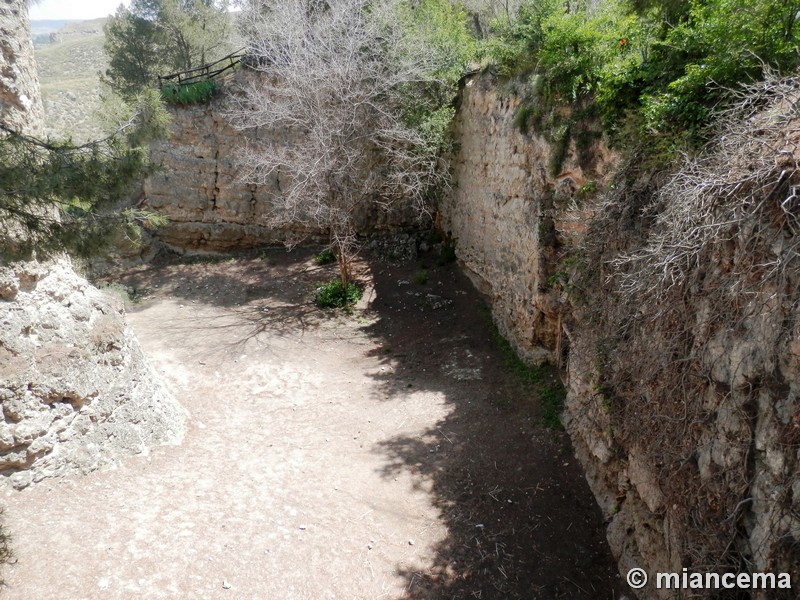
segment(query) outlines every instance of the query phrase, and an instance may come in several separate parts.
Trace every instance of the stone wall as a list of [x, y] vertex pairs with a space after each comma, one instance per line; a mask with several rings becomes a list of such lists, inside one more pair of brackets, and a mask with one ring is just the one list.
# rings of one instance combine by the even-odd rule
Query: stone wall
[[454, 240], [458, 257], [475, 285], [489, 298], [496, 324], [520, 355], [533, 363], [553, 359], [559, 336], [560, 293], [548, 281], [566, 255], [563, 249], [583, 232], [592, 210], [591, 203], [570, 203], [584, 186], [603, 187], [617, 159], [605, 148], [598, 144], [589, 163], [581, 165], [573, 142], [558, 173], [554, 176], [549, 169], [551, 145], [543, 136], [522, 134], [513, 122], [520, 101], [517, 97], [502, 97], [489, 78], [472, 77], [465, 81], [454, 126], [454, 133], [458, 150], [451, 159], [453, 178], [452, 191], [441, 204], [442, 228]]
[[[753, 244], [745, 232], [708, 260], [718, 271], [695, 270], [689, 301], [678, 324], [703, 352], [697, 361], [674, 379], [671, 396], [651, 395], [647, 375], [631, 373], [630, 389], [649, 401], [624, 414], [626, 430], [657, 426], [657, 407], [691, 405], [695, 447], [684, 473], [689, 490], [677, 497], [665, 465], [671, 440], [660, 440], [655, 447], [643, 447], [621, 431], [617, 403], [626, 404], [632, 392], [602, 390], [603, 352], [593, 334], [594, 321], [605, 319], [609, 310], [625, 310], [635, 319], [639, 309], [624, 298], [602, 297], [602, 290], [567, 290], [566, 280], [586, 265], [571, 264], [585, 242], [612, 248], [624, 246], [624, 226], [588, 229], [593, 217], [599, 216], [607, 184], [617, 165], [614, 155], [597, 142], [591, 163], [581, 165], [573, 144], [558, 176], [548, 173], [552, 146], [538, 133], [522, 134], [513, 122], [520, 100], [501, 96], [492, 80], [482, 77], [466, 80], [455, 125], [458, 152], [452, 157], [454, 187], [442, 206], [442, 227], [454, 239], [457, 258], [491, 302], [495, 322], [523, 357], [531, 361], [554, 360], [563, 366], [568, 389], [564, 420], [591, 487], [607, 519], [609, 542], [623, 577], [631, 567], [643, 567], [650, 574], [703, 568], [702, 536], [707, 532], [710, 545], [717, 526], [736, 523], [728, 551], [718, 569], [789, 572], [800, 578], [800, 451], [800, 413], [797, 402], [800, 392], [800, 333], [792, 306], [776, 304], [774, 290], [767, 287], [743, 300], [732, 292], [725, 302], [744, 311], [735, 329], [709, 327], [709, 298], [730, 285], [714, 274], [729, 269], [734, 257], [745, 255]], [[622, 370], [626, 352], [651, 355], [665, 364], [677, 364], [664, 340], [668, 333], [642, 322], [636, 335], [614, 340]], [[692, 399], [681, 396], [681, 379], [696, 380], [696, 371], [705, 373], [702, 384], [692, 384]], [[640, 598], [671, 598], [679, 596], [647, 586]], [[785, 279], [787, 289], [798, 285], [794, 271]], [[634, 224], [640, 213], [629, 210], [623, 220]], [[690, 532], [693, 518], [709, 519]], [[601, 262], [588, 267], [599, 271], [610, 268]], [[583, 295], [592, 297], [593, 307], [583, 306]], [[597, 193], [580, 193], [588, 182]], [[604, 273], [598, 271], [596, 281], [608, 281]], [[753, 594], [755, 598], [788, 597]]]
[[[233, 128], [226, 117], [225, 108], [228, 95], [240, 93], [244, 78], [256, 76], [241, 68], [235, 75], [221, 81], [221, 90], [210, 102], [199, 105], [170, 108], [172, 119], [168, 138], [153, 145], [151, 155], [153, 160], [161, 169], [144, 183], [142, 206], [169, 217], [169, 223], [155, 232], [156, 237], [172, 248], [193, 251], [221, 251], [238, 250], [300, 239], [327, 242], [327, 233], [290, 225], [273, 226], [271, 217], [276, 209], [274, 198], [280, 195], [280, 182], [277, 176], [264, 186], [243, 183], [241, 153], [248, 144], [268, 136], [284, 136], [283, 132], [261, 130], [244, 133]], [[399, 205], [385, 211], [373, 205], [354, 217], [358, 234], [419, 228], [418, 216], [410, 205]]]

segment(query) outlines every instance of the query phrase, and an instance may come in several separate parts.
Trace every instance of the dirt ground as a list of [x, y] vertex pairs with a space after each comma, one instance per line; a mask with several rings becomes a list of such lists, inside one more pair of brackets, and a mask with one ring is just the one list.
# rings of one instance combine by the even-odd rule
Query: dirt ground
[[[95, 598], [362, 599], [608, 599], [621, 597], [621, 585], [604, 537], [602, 519], [564, 433], [543, 428], [534, 387], [511, 370], [491, 331], [481, 299], [454, 264], [438, 265], [432, 255], [419, 262], [394, 267], [373, 259], [360, 264], [360, 277], [370, 285], [354, 314], [316, 309], [311, 300], [314, 283], [333, 277], [335, 266], [316, 267], [309, 250], [272, 249], [255, 256], [217, 261], [167, 262], [128, 273], [120, 282], [135, 289], [142, 301], [128, 306], [129, 319], [147, 355], [191, 415], [183, 444], [153, 448], [146, 456], [131, 457], [112, 470], [44, 482], [3, 498], [17, 562], [5, 569], [4, 598], [29, 600]], [[427, 282], [417, 273], [427, 266]]]

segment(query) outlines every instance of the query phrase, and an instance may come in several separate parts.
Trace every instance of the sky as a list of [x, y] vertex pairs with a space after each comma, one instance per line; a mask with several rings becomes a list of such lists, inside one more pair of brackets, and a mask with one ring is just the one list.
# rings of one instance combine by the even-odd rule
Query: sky
[[30, 7], [30, 20], [57, 20], [72, 19], [83, 20], [104, 17], [115, 12], [120, 3], [128, 5], [131, 0], [41, 0]]

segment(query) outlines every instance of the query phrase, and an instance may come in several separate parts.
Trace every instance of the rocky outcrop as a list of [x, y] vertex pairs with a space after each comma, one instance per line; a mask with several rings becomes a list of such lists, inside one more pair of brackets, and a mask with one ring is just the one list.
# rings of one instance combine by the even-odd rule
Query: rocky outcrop
[[[291, 224], [275, 226], [273, 216], [278, 209], [274, 199], [280, 196], [281, 181], [276, 174], [267, 184], [259, 185], [245, 183], [242, 176], [246, 166], [243, 151], [256, 140], [269, 136], [285, 137], [284, 132], [263, 130], [243, 132], [234, 128], [226, 117], [225, 108], [228, 95], [240, 93], [243, 78], [255, 76], [241, 68], [237, 73], [221, 82], [221, 90], [210, 102], [198, 105], [174, 107], [170, 109], [172, 120], [168, 137], [152, 146], [151, 157], [160, 170], [144, 182], [142, 206], [166, 216], [170, 222], [155, 232], [157, 238], [172, 248], [193, 251], [231, 251], [297, 240], [328, 242], [327, 232], [311, 230]], [[418, 215], [411, 205], [399, 205], [385, 211], [372, 204], [354, 217], [356, 232], [362, 235], [419, 227]]]
[[[65, 257], [46, 262], [28, 261], [9, 263], [0, 259], [0, 435], [0, 481], [21, 489], [32, 482], [74, 471], [85, 472], [109, 464], [124, 454], [144, 453], [151, 444], [177, 441], [182, 437], [185, 413], [148, 365], [135, 337], [125, 323], [122, 303], [101, 292], [75, 273], [69, 259]], [[42, 116], [27, 15], [27, 4], [24, 0], [6, 1], [0, 8], [2, 55], [0, 59], [0, 104], [3, 122], [24, 134], [41, 132]]]
[[27, 3], [16, 0], [3, 0], [0, 4], [0, 115], [0, 119], [5, 126], [11, 129], [36, 134], [42, 130], [43, 111], [27, 12]]
[[40, 480], [74, 471], [86, 472], [112, 464], [123, 455], [146, 453], [152, 444], [180, 441], [186, 414], [148, 364], [132, 332], [125, 322], [122, 300], [98, 290], [74, 272], [67, 259], [46, 263], [29, 262], [0, 267], [0, 398], [3, 418], [0, 422], [0, 473], [18, 488]]
[[[471, 79], [464, 88], [456, 124], [458, 151], [453, 158], [454, 188], [442, 206], [444, 230], [454, 239], [457, 257], [491, 301], [497, 326], [528, 361], [551, 359], [566, 367], [567, 396], [564, 420], [591, 487], [608, 520], [608, 539], [623, 575], [636, 566], [650, 573], [691, 571], [792, 573], [793, 581], [800, 579], [800, 407], [800, 326], [798, 322], [797, 205], [792, 203], [798, 159], [796, 100], [773, 103], [764, 116], [726, 132], [728, 146], [706, 161], [708, 173], [689, 171], [667, 198], [663, 180], [628, 188], [629, 180], [612, 192], [607, 184], [618, 163], [597, 143], [588, 164], [573, 145], [558, 175], [547, 172], [554, 147], [539, 133], [523, 134], [514, 124], [520, 100], [502, 97], [489, 80]], [[687, 223], [686, 239], [716, 227], [722, 232], [716, 241], [703, 240], [693, 259], [682, 255], [673, 287], [656, 296], [647, 281], [634, 292], [645, 271], [611, 266], [614, 260], [674, 246], [663, 240], [670, 221]], [[695, 180], [704, 182], [695, 205], [687, 204], [672, 217]], [[648, 586], [640, 598], [674, 598], [677, 593]], [[775, 591], [754, 598], [790, 598]], [[668, 267], [654, 259], [654, 274]], [[735, 217], [721, 213], [727, 201]], [[649, 207], [648, 220], [640, 217], [643, 206]], [[620, 277], [628, 277], [624, 294]]]

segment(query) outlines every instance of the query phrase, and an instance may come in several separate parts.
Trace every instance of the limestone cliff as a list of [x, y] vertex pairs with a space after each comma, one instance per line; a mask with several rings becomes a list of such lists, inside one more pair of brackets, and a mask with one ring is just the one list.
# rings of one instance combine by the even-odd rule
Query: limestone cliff
[[[76, 470], [84, 472], [109, 464], [122, 455], [145, 452], [151, 444], [178, 441], [183, 433], [185, 413], [149, 366], [134, 336], [126, 324], [121, 303], [101, 292], [75, 273], [69, 259], [63, 256], [46, 262], [30, 261], [8, 263], [0, 259], [0, 403], [0, 485], [10, 481], [16, 488]], [[0, 106], [3, 122], [22, 132], [37, 134], [42, 128], [42, 115], [25, 1], [15, 0], [0, 5], [0, 44], [3, 50], [0, 60]]]
[[[800, 155], [795, 132], [800, 121], [796, 96], [754, 101], [763, 111], [733, 123], [719, 138], [727, 143], [670, 177], [634, 183], [624, 174], [610, 186], [612, 173], [623, 167], [598, 143], [588, 164], [572, 145], [559, 175], [547, 173], [552, 148], [539, 133], [522, 134], [513, 122], [520, 100], [501, 96], [491, 80], [471, 79], [464, 88], [455, 125], [458, 151], [453, 158], [454, 188], [442, 206], [444, 227], [454, 240], [458, 258], [492, 302], [495, 322], [528, 360], [552, 359], [564, 366], [568, 391], [564, 420], [590, 484], [609, 521], [608, 538], [623, 575], [635, 565], [650, 573], [689, 570], [789, 572], [800, 581], [800, 386], [800, 323], [797, 318], [800, 278], [797, 260], [798, 211], [795, 193]], [[673, 265], [659, 254], [663, 249], [691, 247], [693, 254], [677, 254]], [[649, 586], [640, 597], [677, 597]], [[666, 285], [656, 284], [664, 271], [671, 278]], [[772, 592], [759, 598], [794, 597]], [[702, 237], [712, 230], [718, 238]]]
[[[275, 201], [280, 195], [281, 180], [276, 174], [267, 185], [254, 185], [243, 182], [242, 172], [247, 166], [241, 153], [248, 145], [266, 136], [286, 137], [284, 132], [263, 130], [242, 132], [233, 128], [225, 114], [228, 95], [240, 93], [243, 78], [256, 76], [244, 69], [220, 82], [221, 89], [210, 102], [198, 105], [171, 107], [172, 119], [168, 138], [153, 145], [151, 157], [160, 170], [144, 182], [142, 206], [167, 216], [170, 222], [156, 231], [155, 236], [169, 246], [180, 250], [211, 251], [228, 251], [309, 238], [327, 242], [327, 232], [309, 230], [296, 226], [273, 226], [271, 217], [278, 208]], [[418, 227], [418, 216], [410, 204], [385, 210], [372, 206], [355, 216], [356, 231], [361, 234]]]

